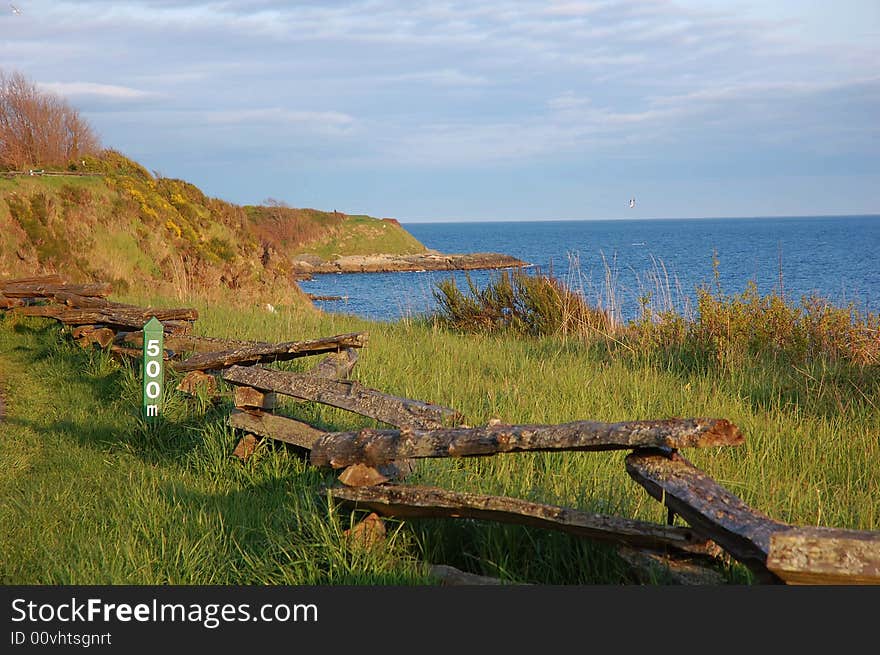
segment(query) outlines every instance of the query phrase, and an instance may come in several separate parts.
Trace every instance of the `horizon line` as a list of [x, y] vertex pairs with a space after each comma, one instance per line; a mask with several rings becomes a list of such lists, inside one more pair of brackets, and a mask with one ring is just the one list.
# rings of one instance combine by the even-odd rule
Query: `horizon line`
[[839, 214], [800, 214], [766, 215], [718, 216], [682, 217], [670, 216], [648, 217], [585, 218], [539, 219], [528, 218], [524, 219], [508, 218], [454, 219], [428, 219], [424, 220], [410, 219], [396, 219], [402, 224], [418, 223], [423, 224], [470, 223], [542, 222], [598, 222], [652, 220], [660, 221], [669, 220], [730, 220], [767, 219], [829, 218], [851, 218], [855, 217], [874, 218], [880, 218], [880, 213], [843, 213]]

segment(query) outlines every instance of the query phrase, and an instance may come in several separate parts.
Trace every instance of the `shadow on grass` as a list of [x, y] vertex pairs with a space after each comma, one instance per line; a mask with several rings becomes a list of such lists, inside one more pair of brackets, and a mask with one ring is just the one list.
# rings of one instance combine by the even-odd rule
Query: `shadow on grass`
[[296, 475], [275, 477], [254, 482], [220, 493], [204, 493], [177, 485], [166, 485], [161, 491], [165, 504], [175, 509], [175, 525], [182, 526], [177, 538], [188, 543], [202, 543], [205, 523], [213, 526], [210, 549], [197, 556], [211, 562], [203, 570], [211, 579], [198, 578], [188, 581], [195, 584], [373, 585], [430, 584], [430, 578], [414, 570], [411, 560], [391, 527], [388, 541], [380, 548], [354, 548], [344, 534], [356, 519], [355, 515], [336, 511], [328, 505], [325, 489], [329, 481], [320, 471], [304, 469]]

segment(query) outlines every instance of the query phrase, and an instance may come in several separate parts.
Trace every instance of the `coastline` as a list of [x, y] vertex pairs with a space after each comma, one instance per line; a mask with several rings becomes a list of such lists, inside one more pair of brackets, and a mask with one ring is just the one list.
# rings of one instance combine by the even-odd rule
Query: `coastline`
[[447, 254], [433, 251], [409, 255], [382, 254], [341, 256], [334, 260], [326, 261], [314, 256], [301, 256], [293, 261], [293, 273], [298, 276], [310, 276], [314, 274], [339, 273], [366, 273], [405, 272], [451, 270], [478, 270], [528, 267], [530, 264], [509, 255], [494, 253]]

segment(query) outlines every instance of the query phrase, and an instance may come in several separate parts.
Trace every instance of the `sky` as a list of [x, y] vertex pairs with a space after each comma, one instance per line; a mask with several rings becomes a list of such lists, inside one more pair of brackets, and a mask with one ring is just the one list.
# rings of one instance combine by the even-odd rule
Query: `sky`
[[424, 2], [387, 0], [304, 2], [248, 1], [18, 0], [0, 7], [0, 69], [19, 72], [44, 89], [63, 95], [94, 127], [105, 147], [116, 149], [160, 175], [188, 180], [211, 196], [239, 204], [262, 204], [272, 199], [293, 206], [397, 218], [403, 222], [880, 214], [880, 0], [728, 0], [655, 0]]

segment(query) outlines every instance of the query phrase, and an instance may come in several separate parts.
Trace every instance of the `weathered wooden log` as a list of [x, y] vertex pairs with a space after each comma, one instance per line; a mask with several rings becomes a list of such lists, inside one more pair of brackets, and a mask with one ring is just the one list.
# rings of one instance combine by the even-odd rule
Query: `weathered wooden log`
[[371, 486], [387, 482], [391, 479], [378, 469], [361, 464], [357, 464], [348, 467], [339, 475], [337, 479], [347, 486], [352, 486], [356, 487], [365, 486]]
[[198, 313], [196, 309], [186, 308], [170, 309], [156, 308], [141, 308], [127, 309], [107, 308], [77, 309], [55, 304], [51, 305], [14, 308], [12, 312], [23, 315], [51, 317], [67, 325], [99, 324], [113, 328], [140, 328], [152, 317], [156, 317], [160, 321], [192, 321], [198, 319]]
[[344, 469], [337, 479], [347, 486], [369, 486], [381, 484], [394, 480], [401, 480], [411, 472], [411, 465], [408, 459], [401, 462], [395, 462], [373, 467], [362, 464], [355, 464]]
[[104, 308], [110, 307], [113, 303], [105, 298], [84, 296], [70, 292], [64, 291], [52, 293], [49, 297], [57, 303], [71, 308], [82, 309]]
[[[251, 386], [266, 391], [271, 391], [305, 400], [311, 400], [357, 413], [392, 425], [403, 426], [409, 425], [426, 428], [438, 428], [459, 420], [460, 416], [455, 410], [430, 403], [393, 396], [364, 386], [355, 381], [347, 380], [329, 380], [309, 375], [254, 367], [233, 366], [222, 374], [223, 379], [234, 384]], [[390, 456], [386, 461], [399, 458]]]
[[82, 325], [71, 328], [71, 336], [75, 339], [79, 339], [101, 328], [100, 326], [94, 325]]
[[6, 283], [0, 287], [0, 292], [7, 297], [32, 298], [41, 297], [51, 297], [55, 294], [65, 292], [90, 297], [107, 297], [112, 291], [112, 286], [108, 283], [76, 284], [67, 284], [36, 282], [20, 282], [16, 283]]
[[[209, 353], [255, 347], [265, 347], [270, 348], [274, 345], [268, 342], [237, 340], [188, 334], [174, 329], [177, 327], [189, 329], [192, 325], [189, 321], [178, 322], [183, 325], [175, 326], [177, 322], [167, 321], [163, 324], [166, 334], [163, 346], [179, 355], [186, 353]], [[358, 359], [357, 351], [352, 347], [339, 352], [331, 352], [311, 369], [310, 373], [322, 377], [347, 378]], [[114, 341], [118, 345], [129, 347], [143, 348], [143, 334], [141, 330], [135, 331], [120, 331]]]
[[[221, 351], [258, 346], [270, 346], [270, 342], [248, 341], [234, 340], [221, 338], [187, 334], [167, 335], [164, 340], [165, 347], [178, 353], [213, 353]], [[116, 344], [132, 347], [143, 347], [143, 334], [142, 330], [121, 332], [117, 337]]]
[[81, 309], [108, 308], [125, 309], [139, 309], [134, 305], [107, 300], [105, 297], [85, 296], [68, 291], [59, 291], [48, 296], [56, 302], [72, 308]]
[[[143, 350], [141, 349], [123, 347], [114, 344], [110, 346], [109, 351], [113, 354], [118, 356], [121, 358], [125, 358], [137, 360], [141, 360], [143, 356]], [[168, 350], [163, 350], [163, 361], [171, 361], [171, 355]]]
[[247, 461], [252, 456], [259, 444], [260, 440], [258, 436], [250, 433], [245, 433], [238, 441], [233, 451], [233, 456], [234, 456], [243, 461]]
[[685, 419], [605, 423], [593, 421], [580, 421], [556, 425], [508, 425], [498, 424], [471, 428], [378, 430], [366, 429], [356, 432], [329, 433], [314, 445], [311, 456], [312, 465], [338, 468], [359, 462], [373, 465], [400, 458], [468, 457], [520, 451], [542, 451], [561, 450], [565, 451], [627, 449], [646, 446], [697, 447], [741, 444], [744, 439], [737, 427], [724, 419]]
[[345, 545], [350, 549], [357, 551], [367, 551], [381, 548], [385, 546], [386, 534], [384, 523], [379, 516], [373, 513], [342, 533], [345, 538]]
[[82, 296], [77, 293], [72, 293], [68, 291], [60, 291], [46, 296], [60, 305], [65, 305], [74, 309], [92, 309], [110, 307], [116, 307], [129, 309], [133, 309], [135, 305], [126, 305], [122, 303], [117, 303], [98, 296]]
[[205, 373], [201, 371], [192, 371], [183, 377], [183, 378], [177, 386], [176, 390], [193, 397], [197, 397], [201, 396], [213, 399], [218, 395], [218, 382], [216, 376]]
[[469, 573], [448, 565], [427, 565], [427, 571], [429, 575], [438, 579], [443, 586], [470, 586], [503, 585], [518, 585], [522, 583], [507, 582], [497, 578]]
[[38, 305], [18, 306], [13, 309], [12, 313], [17, 315], [38, 317], [57, 318], [62, 312], [67, 311], [65, 307], [55, 304], [40, 304]]
[[873, 532], [817, 527], [795, 527], [788, 531], [771, 534], [767, 565], [768, 569], [788, 584], [880, 585], [880, 532]]
[[304, 341], [297, 341], [265, 345], [261, 344], [216, 352], [209, 352], [197, 354], [175, 365], [175, 370], [181, 371], [198, 370], [217, 370], [226, 368], [236, 364], [250, 364], [289, 360], [300, 357], [332, 352], [347, 348], [360, 348], [367, 344], [368, 333], [351, 333]]
[[68, 282], [58, 274], [46, 274], [46, 275], [30, 277], [16, 278], [0, 280], [0, 294], [2, 294], [4, 289], [8, 286], [29, 285], [62, 285]]
[[309, 449], [314, 441], [321, 436], [324, 432], [298, 420], [257, 410], [252, 411], [234, 410], [230, 414], [228, 422], [231, 427], [285, 442], [302, 448]]
[[89, 331], [82, 335], [76, 340], [79, 345], [83, 347], [87, 347], [96, 344], [101, 348], [105, 348], [113, 343], [115, 336], [115, 332], [108, 328], [98, 328]]
[[[358, 360], [358, 350], [351, 348], [346, 348], [345, 350], [334, 353], [330, 353], [309, 370], [307, 374], [317, 377], [331, 379], [348, 379]], [[302, 403], [308, 401], [291, 397], [292, 403]]]
[[163, 331], [166, 336], [180, 337], [189, 335], [193, 328], [193, 320], [165, 320], [163, 323]]
[[368, 509], [381, 515], [402, 518], [469, 518], [515, 524], [560, 531], [582, 537], [604, 542], [651, 548], [655, 550], [673, 549], [700, 555], [711, 554], [713, 545], [690, 528], [660, 525], [648, 522], [609, 516], [513, 498], [450, 491], [434, 487], [402, 485], [384, 485], [361, 487], [333, 487], [329, 489], [330, 496], [345, 506], [356, 509]]
[[704, 558], [697, 558], [668, 552], [664, 553], [624, 546], [619, 546], [617, 550], [618, 555], [630, 566], [639, 584], [667, 584], [713, 586], [726, 584], [727, 580], [721, 571]]
[[244, 408], [268, 410], [274, 409], [277, 405], [277, 395], [273, 392], [263, 392], [252, 387], [240, 386], [236, 386], [233, 390], [233, 404], [239, 408]]
[[317, 377], [331, 379], [348, 379], [358, 360], [358, 351], [353, 348], [347, 348], [339, 352], [329, 354], [316, 364], [309, 372], [310, 375]]
[[760, 583], [778, 583], [782, 580], [767, 568], [767, 557], [772, 536], [792, 529], [789, 525], [773, 519], [751, 507], [694, 466], [679, 453], [650, 449], [634, 451], [625, 458], [626, 469], [630, 476], [647, 490], [649, 494], [667, 506], [707, 538], [712, 540], [753, 572]]

